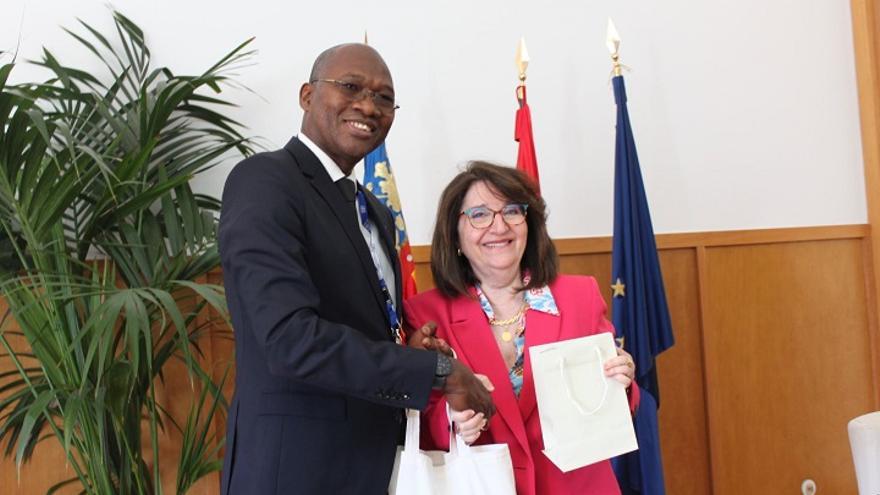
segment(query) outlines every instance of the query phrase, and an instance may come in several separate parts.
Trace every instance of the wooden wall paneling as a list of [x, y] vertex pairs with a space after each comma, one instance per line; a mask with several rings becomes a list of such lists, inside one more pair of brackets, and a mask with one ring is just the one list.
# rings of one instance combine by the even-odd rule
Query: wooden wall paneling
[[612, 292], [610, 288], [611, 283], [610, 279], [611, 273], [611, 253], [590, 253], [588, 254], [572, 254], [560, 256], [560, 273], [570, 274], [589, 275], [595, 278], [600, 288], [603, 298], [608, 305], [609, 311], [608, 316], [610, 320], [610, 297]]
[[797, 493], [803, 478], [815, 479], [820, 493], [856, 493], [856, 488], [846, 429], [848, 420], [873, 408], [864, 270], [860, 240], [834, 240], [753, 246], [712, 248], [707, 250], [705, 322], [706, 368], [714, 493], [721, 495], [740, 493]]
[[713, 446], [711, 430], [710, 410], [708, 406], [709, 394], [708, 385], [711, 380], [711, 373], [706, 362], [707, 356], [706, 345], [706, 309], [709, 303], [707, 284], [707, 257], [705, 245], [697, 245], [695, 249], [698, 284], [700, 315], [701, 361], [703, 372], [703, 388], [705, 423], [707, 428], [707, 444], [708, 450], [707, 461], [710, 472], [709, 478], [711, 491], [714, 495], [714, 480], [713, 475], [717, 461], [713, 459]]
[[873, 241], [869, 235], [861, 240], [862, 253], [865, 267], [864, 276], [864, 281], [866, 292], [866, 310], [868, 317], [868, 332], [870, 352], [871, 377], [873, 392], [874, 410], [880, 409], [880, 311], [878, 311], [878, 289], [875, 273], [877, 269], [874, 260]]
[[[31, 462], [23, 464], [19, 476], [15, 465], [14, 454], [12, 458], [4, 458], [0, 466], [0, 493], [7, 495], [26, 495], [45, 494], [54, 485], [64, 480], [75, 477], [76, 474], [66, 461], [62, 445], [52, 437], [40, 443]], [[55, 492], [60, 495], [73, 495], [79, 493], [78, 483]]]
[[[870, 275], [873, 279], [872, 286], [880, 289], [880, 271], [874, 263], [880, 260], [880, 34], [880, 11], [875, 0], [850, 0], [853, 26], [854, 47], [859, 100], [861, 132], [868, 219], [871, 229], [869, 246], [872, 252], [872, 263], [868, 265]], [[880, 376], [880, 337], [875, 318], [872, 322], [873, 377]], [[875, 409], [880, 409], [880, 385], [875, 377], [873, 388]], [[875, 312], [880, 306], [880, 291], [875, 290], [869, 302]]]
[[676, 345], [659, 355], [656, 362], [660, 389], [659, 429], [667, 493], [678, 495], [708, 495], [712, 493], [709, 446], [704, 384], [702, 341], [700, 315], [700, 300], [696, 251], [692, 248], [661, 250], [660, 259]]
[[[23, 464], [19, 472], [15, 462], [15, 446], [10, 457], [0, 457], [0, 493], [14, 495], [46, 493], [50, 487], [64, 480], [75, 476], [75, 472], [68, 466], [63, 449], [52, 434], [47, 431], [48, 437], [38, 443], [31, 461]], [[29, 347], [23, 337], [13, 335], [9, 333], [19, 330], [11, 316], [6, 322], [7, 338], [16, 352], [25, 352]], [[15, 365], [6, 354], [6, 350], [0, 346], [0, 373], [15, 370]], [[5, 315], [8, 309], [4, 300], [0, 299], [0, 315]], [[18, 378], [18, 373], [5, 379], [0, 379], [0, 386]], [[0, 452], [5, 452], [8, 443], [4, 440], [0, 445]], [[71, 488], [58, 493], [62, 495], [77, 492]], [[24, 359], [23, 364], [28, 367], [28, 360]]]
[[416, 282], [419, 293], [431, 289], [435, 287], [430, 269], [430, 265], [427, 261], [423, 263], [416, 263]]
[[435, 287], [430, 269], [430, 245], [424, 245], [422, 246], [412, 246], [412, 255], [416, 266], [415, 273], [417, 288], [419, 292], [429, 290]]
[[870, 228], [862, 223], [852, 225], [842, 225], [799, 227], [722, 231], [663, 234], [657, 235], [657, 246], [659, 250], [687, 247], [699, 247], [742, 246], [818, 240], [845, 239], [860, 239], [870, 234]]

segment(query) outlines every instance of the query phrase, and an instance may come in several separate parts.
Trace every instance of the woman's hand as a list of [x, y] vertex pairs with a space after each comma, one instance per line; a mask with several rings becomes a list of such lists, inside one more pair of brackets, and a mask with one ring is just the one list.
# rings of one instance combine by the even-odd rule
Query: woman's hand
[[621, 348], [617, 347], [617, 356], [606, 361], [604, 365], [605, 375], [614, 379], [621, 383], [628, 389], [631, 385], [635, 376], [635, 364], [632, 356]]
[[450, 410], [452, 420], [457, 434], [469, 445], [476, 441], [487, 426], [488, 422], [485, 418], [483, 413], [476, 413], [469, 409], [464, 411], [460, 411]]

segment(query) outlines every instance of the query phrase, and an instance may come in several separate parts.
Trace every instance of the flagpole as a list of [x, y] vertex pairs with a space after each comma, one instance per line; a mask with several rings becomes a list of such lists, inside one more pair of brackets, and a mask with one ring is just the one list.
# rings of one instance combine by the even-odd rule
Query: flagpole
[[527, 99], [527, 93], [525, 84], [526, 78], [526, 72], [530, 60], [524, 38], [521, 38], [517, 48], [516, 61], [519, 77], [519, 83], [516, 88], [516, 96], [519, 108], [516, 112], [514, 135], [514, 139], [519, 143], [516, 168], [523, 172], [533, 180], [536, 192], [540, 193], [540, 185], [532, 127], [530, 110]]
[[633, 419], [639, 446], [638, 451], [615, 458], [612, 462], [623, 495], [665, 495], [665, 485], [658, 429], [659, 389], [655, 362], [656, 356], [674, 344], [671, 323], [648, 205], [628, 112], [625, 86], [619, 54], [620, 38], [613, 21], [609, 18], [606, 40], [613, 64], [612, 84], [617, 108], [614, 187], [614, 228], [612, 252], [612, 276], [614, 292], [611, 306], [612, 322], [619, 336], [626, 336], [624, 346], [636, 362], [636, 378], [640, 402]]
[[518, 70], [518, 77], [520, 82], [517, 88], [517, 97], [521, 106], [523, 105], [524, 99], [524, 92], [526, 77], [527, 79], [526, 73], [530, 59], [528, 53], [524, 37], [521, 37], [516, 53], [516, 63]]
[[606, 44], [611, 54], [613, 65], [613, 76], [622, 76], [622, 66], [620, 62], [619, 55], [620, 37], [612, 20], [609, 16], [606, 37]]

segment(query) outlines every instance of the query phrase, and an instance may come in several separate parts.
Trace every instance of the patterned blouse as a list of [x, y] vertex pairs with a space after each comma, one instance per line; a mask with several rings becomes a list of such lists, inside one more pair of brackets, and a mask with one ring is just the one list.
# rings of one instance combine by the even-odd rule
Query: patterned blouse
[[[556, 316], [560, 315], [556, 304], [548, 285], [541, 288], [531, 289], [525, 292], [524, 298], [529, 310], [535, 310]], [[509, 371], [509, 376], [514, 391], [517, 397], [519, 396], [523, 382], [524, 351], [525, 337], [525, 328], [519, 337], [515, 337], [514, 342], [516, 349], [516, 358], [514, 364]], [[478, 283], [475, 287], [481, 306], [489, 321], [494, 318], [494, 312], [487, 298], [482, 291]], [[526, 279], [524, 282], [528, 283]]]

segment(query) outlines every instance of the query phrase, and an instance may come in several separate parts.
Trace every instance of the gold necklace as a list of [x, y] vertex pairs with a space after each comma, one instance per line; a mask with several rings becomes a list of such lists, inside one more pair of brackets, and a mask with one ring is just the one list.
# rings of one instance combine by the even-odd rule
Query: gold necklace
[[[524, 329], [524, 316], [525, 312], [529, 307], [528, 303], [524, 303], [515, 315], [505, 320], [498, 320], [495, 318], [490, 318], [489, 322], [491, 326], [502, 327], [508, 327], [517, 322], [516, 335], [518, 338], [522, 333]], [[502, 341], [507, 343], [513, 340], [513, 335], [509, 328], [505, 328], [502, 333], [501, 336]]]
[[[505, 329], [501, 334], [501, 338], [503, 342], [508, 343], [513, 340], [514, 336], [509, 329]], [[522, 318], [516, 328], [515, 336], [518, 337], [523, 333], [524, 329], [524, 318]]]

